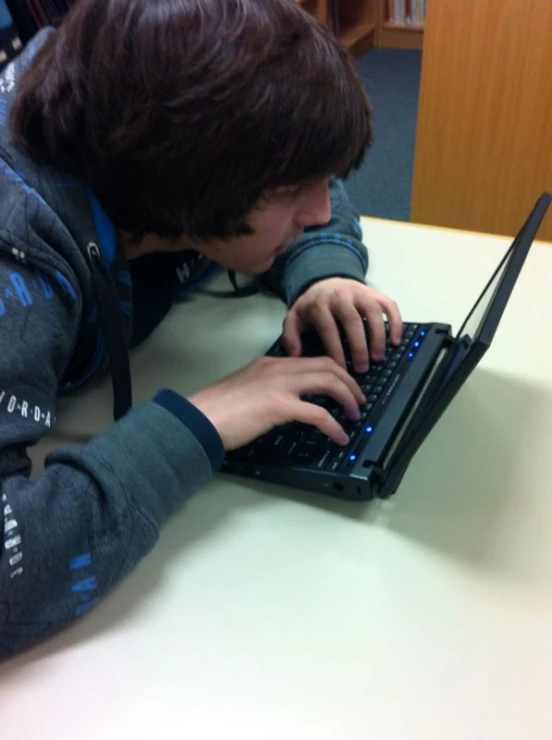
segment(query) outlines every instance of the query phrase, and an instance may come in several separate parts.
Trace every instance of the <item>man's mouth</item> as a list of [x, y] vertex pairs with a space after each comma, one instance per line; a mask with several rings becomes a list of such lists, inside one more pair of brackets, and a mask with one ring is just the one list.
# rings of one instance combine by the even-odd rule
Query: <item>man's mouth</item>
[[282, 254], [293, 244], [301, 237], [301, 234], [299, 234], [284, 244], [279, 246], [274, 252], [275, 255], [278, 256]]

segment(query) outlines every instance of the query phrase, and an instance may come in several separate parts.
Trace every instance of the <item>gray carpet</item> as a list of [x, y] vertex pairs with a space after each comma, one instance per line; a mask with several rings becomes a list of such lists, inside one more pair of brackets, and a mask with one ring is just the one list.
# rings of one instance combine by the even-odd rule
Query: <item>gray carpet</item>
[[360, 170], [352, 175], [345, 185], [352, 201], [363, 215], [409, 222], [421, 65], [421, 51], [386, 49], [374, 49], [359, 60], [358, 67], [370, 97], [374, 111], [374, 144]]

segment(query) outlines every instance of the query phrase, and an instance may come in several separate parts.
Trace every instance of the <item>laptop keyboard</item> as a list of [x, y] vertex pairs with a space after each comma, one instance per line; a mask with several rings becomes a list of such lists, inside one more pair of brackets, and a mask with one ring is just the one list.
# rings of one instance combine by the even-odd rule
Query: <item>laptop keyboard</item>
[[[404, 324], [403, 340], [400, 346], [391, 345], [388, 334], [384, 361], [377, 363], [372, 363], [367, 373], [359, 374], [354, 372], [350, 358], [347, 363], [348, 370], [358, 383], [366, 397], [366, 404], [360, 408], [361, 420], [354, 423], [346, 417], [342, 407], [330, 397], [314, 395], [305, 396], [304, 400], [325, 407], [343, 427], [350, 437], [350, 443], [346, 448], [336, 444], [324, 434], [314, 427], [296, 422], [278, 427], [241, 449], [231, 453], [232, 459], [243, 464], [262, 464], [283, 467], [298, 467], [331, 472], [337, 472], [353, 466], [357, 459], [357, 455], [369, 436], [373, 434], [381, 414], [400, 386], [400, 382], [423, 342], [428, 330], [428, 326], [415, 324]], [[277, 346], [268, 354], [279, 356], [286, 355], [285, 351]], [[343, 339], [347, 355], [347, 342]], [[316, 352], [305, 354], [322, 354]]]

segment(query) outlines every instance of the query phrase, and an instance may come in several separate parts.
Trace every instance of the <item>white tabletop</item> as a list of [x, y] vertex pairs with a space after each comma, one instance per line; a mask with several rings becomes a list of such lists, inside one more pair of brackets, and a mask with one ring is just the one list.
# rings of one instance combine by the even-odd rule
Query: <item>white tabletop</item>
[[[354, 504], [272, 486], [219, 477], [186, 505], [164, 529], [158, 547], [121, 586], [76, 625], [32, 651], [0, 666], [0, 737], [20, 740], [141, 738], [355, 740], [549, 740], [552, 736], [552, 356], [551, 247], [535, 244], [489, 353], [416, 456], [396, 496], [389, 503]], [[370, 281], [399, 301], [406, 321], [450, 321], [456, 329], [508, 245], [507, 239], [366, 219], [363, 230], [371, 253]], [[147, 344], [132, 357], [136, 400], [146, 399], [165, 384], [185, 394], [263, 354], [279, 332], [285, 309], [278, 301], [262, 297], [225, 301], [199, 296], [176, 308]], [[58, 429], [69, 435], [95, 433], [108, 423], [112, 404], [108, 381], [62, 406]], [[37, 463], [59, 439], [49, 439], [34, 454]]]

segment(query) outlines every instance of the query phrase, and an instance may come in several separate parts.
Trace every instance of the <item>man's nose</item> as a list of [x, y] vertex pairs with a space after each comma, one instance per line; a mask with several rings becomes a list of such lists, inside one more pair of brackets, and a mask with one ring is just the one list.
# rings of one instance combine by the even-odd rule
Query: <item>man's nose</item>
[[313, 226], [321, 226], [327, 224], [331, 218], [331, 210], [330, 191], [328, 182], [325, 180], [309, 189], [308, 194], [302, 203], [299, 211], [295, 220], [296, 224], [304, 229]]

